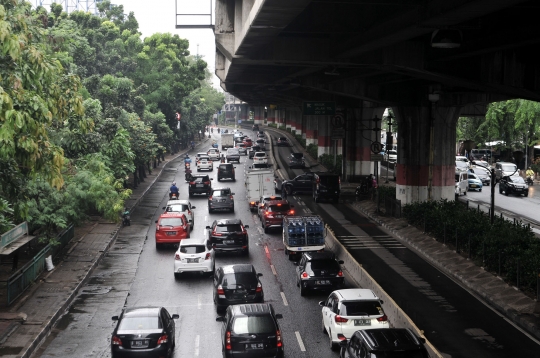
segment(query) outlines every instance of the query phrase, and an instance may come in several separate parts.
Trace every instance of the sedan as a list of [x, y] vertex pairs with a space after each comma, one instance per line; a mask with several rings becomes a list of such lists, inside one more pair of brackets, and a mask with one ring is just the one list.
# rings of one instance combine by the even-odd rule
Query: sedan
[[250, 303], [264, 303], [264, 295], [262, 285], [259, 278], [264, 275], [256, 272], [255, 268], [250, 264], [238, 264], [219, 267], [214, 274], [214, 303], [218, 312], [221, 312], [230, 305]]
[[467, 175], [468, 179], [468, 189], [469, 191], [473, 190], [482, 191], [483, 184], [481, 179], [475, 174], [469, 172]]
[[266, 154], [266, 152], [256, 152], [253, 157], [253, 163], [256, 164], [267, 164], [268, 162], [268, 158]]
[[205, 238], [201, 240], [193, 239], [181, 241], [178, 249], [175, 254], [174, 271], [175, 278], [178, 279], [183, 272], [201, 272], [206, 273], [212, 276], [215, 270], [215, 253], [208, 239]]
[[245, 144], [243, 143], [236, 143], [238, 144], [234, 147], [239, 150], [238, 151], [240, 155], [247, 155], [247, 149]]
[[112, 358], [123, 357], [168, 357], [172, 356], [175, 344], [175, 324], [174, 320], [179, 318], [178, 314], [170, 315], [168, 311], [162, 307], [136, 307], [124, 309], [121, 315], [112, 317], [112, 321], [117, 321], [117, 325], [112, 334], [111, 343], [111, 354]]
[[290, 146], [290, 144], [287, 138], [285, 137], [279, 137], [276, 144], [278, 146]]
[[469, 172], [475, 173], [477, 177], [481, 180], [483, 185], [488, 187], [491, 183], [491, 174], [488, 170], [478, 166], [477, 166], [469, 170]]

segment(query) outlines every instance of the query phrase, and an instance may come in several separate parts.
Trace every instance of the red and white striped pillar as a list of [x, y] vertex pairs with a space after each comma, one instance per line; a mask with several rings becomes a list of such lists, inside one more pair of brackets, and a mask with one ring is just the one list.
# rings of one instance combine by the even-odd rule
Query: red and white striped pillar
[[305, 134], [306, 144], [307, 145], [313, 144], [318, 145], [318, 116], [304, 116], [304, 120], [306, 128], [305, 130]]
[[263, 124], [264, 116], [264, 107], [260, 106], [256, 106], [255, 108], [254, 106], [254, 124], [262, 125]]
[[267, 112], [267, 124], [274, 124], [275, 122], [275, 109], [268, 107]]
[[330, 122], [331, 116], [313, 116], [317, 119], [318, 141], [318, 157], [324, 154], [331, 154], [333, 145], [331, 138], [331, 126]]
[[460, 107], [444, 107], [435, 105], [423, 107], [393, 107], [398, 123], [398, 156], [396, 178], [397, 199], [401, 200], [402, 205], [419, 201], [447, 199], [454, 200], [455, 180], [455, 153], [456, 125], [460, 111]]

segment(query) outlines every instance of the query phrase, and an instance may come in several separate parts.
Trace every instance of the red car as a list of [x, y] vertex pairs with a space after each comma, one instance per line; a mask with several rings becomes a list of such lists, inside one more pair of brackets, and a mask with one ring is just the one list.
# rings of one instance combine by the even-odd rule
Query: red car
[[243, 142], [244, 143], [246, 147], [251, 147], [253, 143], [252, 144], [252, 140], [249, 138], [245, 138]]
[[155, 221], [156, 225], [155, 239], [156, 245], [156, 250], [165, 244], [178, 244], [183, 239], [190, 238], [190, 225], [186, 217], [183, 213], [175, 212], [162, 213], [159, 219]]
[[288, 216], [293, 216], [296, 211], [293, 210], [294, 206], [289, 204], [288, 200], [272, 200], [264, 203], [264, 205], [261, 209], [261, 216], [262, 226], [266, 234], [270, 228], [283, 228], [283, 217]]

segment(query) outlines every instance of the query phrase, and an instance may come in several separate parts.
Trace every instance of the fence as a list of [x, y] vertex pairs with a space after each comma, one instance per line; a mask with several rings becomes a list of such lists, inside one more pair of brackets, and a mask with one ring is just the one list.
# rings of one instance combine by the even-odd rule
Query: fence
[[402, 213], [401, 200], [398, 200], [394, 197], [386, 195], [377, 195], [377, 206], [379, 211], [383, 211], [387, 215], [397, 218], [401, 218]]
[[45, 258], [49, 255], [56, 256], [67, 244], [74, 236], [74, 226], [71, 225], [57, 236], [58, 245], [54, 245], [49, 244], [45, 247], [26, 264], [8, 279], [7, 284], [7, 304], [10, 305], [12, 303], [45, 271]]

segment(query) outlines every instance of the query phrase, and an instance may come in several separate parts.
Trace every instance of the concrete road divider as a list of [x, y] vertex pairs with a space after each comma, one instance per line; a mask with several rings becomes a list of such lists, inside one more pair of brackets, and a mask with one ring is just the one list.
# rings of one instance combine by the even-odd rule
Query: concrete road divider
[[[339, 259], [344, 261], [342, 267], [348, 274], [353, 281], [360, 287], [370, 289], [384, 302], [383, 307], [391, 326], [398, 328], [409, 328], [420, 337], [425, 338], [423, 333], [408, 316], [397, 304], [369, 274], [355, 259], [339, 241], [330, 227], [326, 225], [327, 230], [326, 241], [327, 248], [336, 254]], [[443, 358], [442, 354], [426, 339], [425, 346], [431, 358]]]

